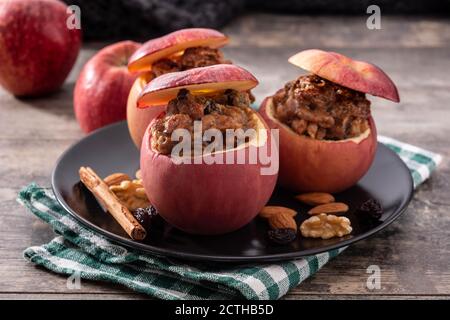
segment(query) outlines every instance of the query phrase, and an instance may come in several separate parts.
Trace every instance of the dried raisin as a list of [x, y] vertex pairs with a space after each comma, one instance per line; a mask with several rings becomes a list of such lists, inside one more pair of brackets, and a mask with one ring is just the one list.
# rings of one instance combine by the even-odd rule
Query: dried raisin
[[380, 219], [383, 213], [383, 209], [380, 203], [375, 199], [371, 198], [371, 199], [367, 200], [359, 207], [358, 212], [365, 215], [370, 218], [378, 220], [379, 219]]
[[145, 208], [139, 208], [133, 211], [133, 215], [144, 228], [147, 232], [150, 228], [152, 224], [152, 219], [158, 215], [158, 214], [155, 208], [151, 205]]
[[286, 244], [290, 243], [296, 239], [297, 233], [295, 229], [287, 228], [279, 228], [277, 229], [269, 230], [268, 232], [268, 236], [269, 240], [277, 244], [283, 245]]

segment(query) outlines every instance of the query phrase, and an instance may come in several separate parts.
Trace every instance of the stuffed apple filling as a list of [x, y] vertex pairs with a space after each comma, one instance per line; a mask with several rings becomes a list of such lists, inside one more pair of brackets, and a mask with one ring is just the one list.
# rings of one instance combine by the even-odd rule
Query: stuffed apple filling
[[[251, 115], [255, 112], [249, 107], [254, 98], [249, 92], [241, 92], [231, 89], [210, 95], [194, 95], [185, 89], [181, 89], [176, 98], [169, 101], [166, 111], [163, 117], [157, 119], [151, 127], [152, 138], [151, 143], [153, 149], [162, 154], [170, 154], [173, 148], [179, 141], [172, 140], [172, 135], [176, 129], [186, 129], [190, 134], [192, 141], [191, 145], [194, 149], [194, 132], [195, 128], [194, 124], [197, 120], [202, 133], [210, 129], [218, 129], [222, 135], [224, 148], [237, 147], [240, 143], [248, 141], [249, 137], [243, 140], [237, 139], [237, 135], [226, 135], [228, 129], [235, 130], [241, 129], [245, 132], [248, 129], [255, 129], [254, 117]], [[202, 141], [203, 148], [213, 141], [207, 139]]]
[[273, 96], [273, 101], [275, 109], [275, 116], [278, 120], [287, 125], [297, 134], [320, 140], [341, 140], [356, 137], [365, 132], [369, 127], [368, 120], [370, 116], [370, 101], [366, 99], [365, 93], [360, 92], [344, 87], [313, 74], [299, 76], [297, 79], [289, 82]]

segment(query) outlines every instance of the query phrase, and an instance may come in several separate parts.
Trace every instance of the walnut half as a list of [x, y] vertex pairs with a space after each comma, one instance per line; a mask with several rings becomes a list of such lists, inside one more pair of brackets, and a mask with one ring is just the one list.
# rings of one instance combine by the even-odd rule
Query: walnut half
[[300, 227], [300, 230], [303, 237], [309, 237], [316, 238], [329, 239], [335, 237], [341, 237], [345, 235], [350, 234], [352, 230], [351, 224], [349, 219], [345, 217], [340, 217], [333, 215], [328, 215], [323, 213], [312, 217], [304, 221]]
[[142, 180], [138, 179], [132, 181], [128, 180], [123, 181], [118, 185], [114, 185], [110, 186], [110, 190], [114, 193], [122, 204], [132, 211], [138, 208], [144, 208], [150, 205], [150, 203], [146, 195], [144, 188], [142, 184]]

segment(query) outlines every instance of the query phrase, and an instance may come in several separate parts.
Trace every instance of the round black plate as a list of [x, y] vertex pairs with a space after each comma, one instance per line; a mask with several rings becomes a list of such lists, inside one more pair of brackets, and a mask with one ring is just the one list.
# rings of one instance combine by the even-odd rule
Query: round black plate
[[[262, 261], [291, 259], [314, 254], [345, 246], [368, 237], [383, 229], [395, 220], [406, 208], [411, 198], [413, 189], [412, 179], [408, 169], [398, 156], [380, 143], [374, 163], [368, 173], [353, 187], [337, 195], [336, 199], [348, 204], [350, 209], [346, 216], [351, 220], [353, 231], [348, 236], [326, 240], [305, 238], [300, 237], [290, 245], [281, 246], [270, 243], [267, 238], [267, 223], [257, 218], [240, 230], [222, 236], [193, 236], [173, 228], [161, 219], [144, 242], [137, 242], [130, 239], [112, 217], [101, 208], [93, 196], [79, 181], [78, 171], [81, 166], [91, 166], [101, 177], [116, 172], [123, 172], [132, 176], [139, 167], [139, 155], [129, 136], [126, 123], [122, 122], [101, 129], [87, 136], [68, 149], [59, 159], [53, 173], [52, 184], [54, 192], [59, 202], [70, 214], [89, 228], [122, 245], [150, 252], [157, 255], [175, 257], [193, 260], [240, 262]], [[293, 194], [281, 189], [276, 189], [269, 204], [286, 206], [298, 210], [297, 220], [298, 224], [309, 217], [306, 212], [307, 208], [292, 198]], [[354, 212], [360, 204], [370, 198], [375, 198], [383, 205], [384, 213], [380, 221], [373, 223]]]

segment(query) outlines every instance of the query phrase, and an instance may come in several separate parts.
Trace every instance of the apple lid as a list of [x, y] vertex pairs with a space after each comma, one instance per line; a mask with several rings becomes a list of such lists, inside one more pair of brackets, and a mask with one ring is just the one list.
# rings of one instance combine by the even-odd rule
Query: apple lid
[[396, 102], [400, 101], [397, 88], [388, 75], [375, 65], [365, 62], [352, 59], [339, 53], [331, 52], [315, 49], [301, 51], [289, 58], [289, 62], [301, 68], [317, 75], [332, 82], [354, 90], [380, 97]]
[[130, 72], [138, 72], [151, 70], [151, 67], [154, 62], [192, 47], [205, 46], [213, 48], [217, 48], [226, 44], [229, 40], [227, 36], [216, 30], [204, 28], [189, 28], [185, 29], [179, 30], [158, 38], [150, 40], [143, 44], [129, 59], [128, 68]]
[[257, 79], [248, 71], [235, 65], [229, 64], [219, 64], [210, 66], [191, 69], [185, 71], [169, 73], [160, 76], [152, 80], [145, 86], [137, 100], [137, 104], [139, 108], [145, 108], [151, 106], [164, 105], [177, 96], [180, 89], [187, 89], [193, 94], [199, 95], [229, 89], [240, 91], [246, 91], [255, 87], [258, 83]]

